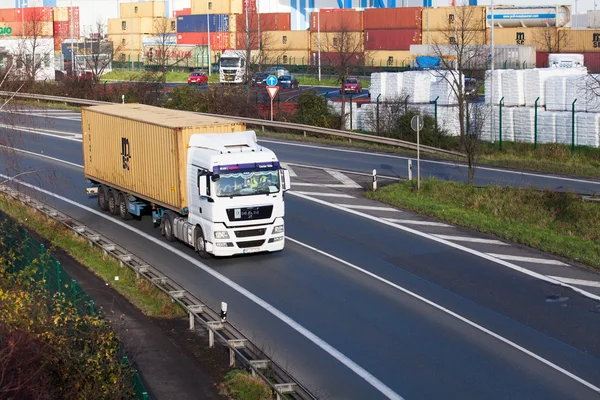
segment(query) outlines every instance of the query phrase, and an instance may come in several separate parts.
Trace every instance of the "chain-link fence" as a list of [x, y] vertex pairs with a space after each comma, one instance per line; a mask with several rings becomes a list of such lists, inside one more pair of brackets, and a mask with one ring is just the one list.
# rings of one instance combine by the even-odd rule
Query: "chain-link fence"
[[[9, 274], [13, 274], [23, 271], [34, 264], [36, 268], [31, 271], [33, 277], [38, 283], [42, 283], [44, 288], [50, 293], [59, 293], [75, 306], [80, 315], [98, 315], [99, 311], [95, 306], [94, 302], [88, 294], [84, 292], [78, 282], [70, 276], [61, 264], [41, 242], [31, 235], [29, 231], [12, 219], [0, 215], [0, 235], [3, 239], [0, 243], [0, 257], [4, 260], [11, 260], [6, 266]], [[150, 398], [136, 369], [132, 383], [135, 389], [136, 398], [140, 400], [149, 400]], [[123, 362], [129, 363], [128, 357], [123, 355]]]

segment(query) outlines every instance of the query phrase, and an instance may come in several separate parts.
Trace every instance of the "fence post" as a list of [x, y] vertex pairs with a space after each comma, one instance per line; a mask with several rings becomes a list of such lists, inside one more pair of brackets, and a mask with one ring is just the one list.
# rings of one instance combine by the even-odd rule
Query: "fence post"
[[504, 96], [503, 96], [500, 101], [499, 104], [499, 149], [502, 150], [502, 108], [503, 106]]
[[62, 281], [61, 272], [61, 266], [59, 261], [56, 261], [56, 265], [57, 283], [57, 292], [61, 293], [61, 285]]
[[352, 108], [353, 100], [353, 96], [354, 95], [350, 94], [350, 130], [352, 130], [352, 115], [353, 117]]
[[380, 135], [380, 131], [379, 112], [379, 107], [381, 94], [380, 93], [377, 97], [376, 102], [376, 129], [377, 135]]
[[538, 148], [537, 147], [538, 131], [538, 102], [540, 98], [538, 96], [535, 102], [534, 119], [534, 149]]
[[90, 315], [94, 315], [95, 314], [94, 305], [94, 301], [92, 300], [90, 300]]
[[572, 104], [572, 145], [571, 149], [573, 153], [575, 149], [575, 103], [578, 101], [575, 98]]
[[438, 95], [434, 101], [434, 116], [435, 130], [437, 134], [438, 128], [438, 103], [439, 97]]

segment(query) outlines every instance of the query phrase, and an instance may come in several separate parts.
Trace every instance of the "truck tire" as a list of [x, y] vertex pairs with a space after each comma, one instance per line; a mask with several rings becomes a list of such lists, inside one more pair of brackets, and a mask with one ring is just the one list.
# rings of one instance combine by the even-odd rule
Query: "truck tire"
[[103, 211], [107, 211], [108, 210], [107, 191], [106, 187], [104, 185], [100, 185], [98, 188], [98, 204], [99, 208]]
[[176, 238], [175, 238], [173, 226], [173, 221], [171, 215], [167, 212], [166, 211], [161, 219], [161, 234], [165, 237], [167, 241], [172, 242], [174, 242]]
[[202, 232], [201, 228], [197, 227], [195, 230], [195, 249], [199, 255], [201, 259], [207, 259], [211, 258], [211, 254], [207, 252], [206, 251], [206, 241]]
[[118, 212], [117, 197], [114, 190], [110, 189], [109, 191], [108, 189], [108, 206], [109, 212], [113, 215], [118, 215]]
[[118, 208], [121, 219], [126, 220], [131, 220], [132, 216], [130, 212], [128, 211], [126, 198], [125, 194], [121, 192], [118, 196]]

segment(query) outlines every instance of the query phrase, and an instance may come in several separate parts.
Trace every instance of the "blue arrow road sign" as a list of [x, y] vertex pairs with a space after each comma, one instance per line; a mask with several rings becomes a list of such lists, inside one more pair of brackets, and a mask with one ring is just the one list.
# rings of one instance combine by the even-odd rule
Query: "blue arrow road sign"
[[269, 75], [267, 78], [266, 82], [268, 86], [276, 86], [277, 84], [277, 78], [273, 75]]

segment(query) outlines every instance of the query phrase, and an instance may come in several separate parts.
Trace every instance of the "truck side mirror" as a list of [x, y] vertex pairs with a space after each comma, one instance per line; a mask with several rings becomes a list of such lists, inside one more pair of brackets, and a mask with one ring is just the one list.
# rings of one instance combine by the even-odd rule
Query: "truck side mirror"
[[201, 175], [198, 180], [199, 190], [199, 195], [202, 197], [207, 197], [208, 194], [207, 193], [208, 177], [205, 175]]
[[283, 173], [283, 178], [284, 182], [283, 189], [285, 191], [289, 190], [291, 187], [291, 180], [289, 170], [285, 169], [282, 169]]

